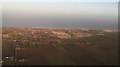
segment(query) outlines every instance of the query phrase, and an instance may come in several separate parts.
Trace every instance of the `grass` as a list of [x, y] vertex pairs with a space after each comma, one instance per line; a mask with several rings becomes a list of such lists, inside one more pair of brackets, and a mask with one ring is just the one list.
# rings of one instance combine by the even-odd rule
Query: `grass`
[[61, 46], [57, 46], [56, 48], [61, 51], [65, 52], [69, 52], [68, 51], [65, 47]]

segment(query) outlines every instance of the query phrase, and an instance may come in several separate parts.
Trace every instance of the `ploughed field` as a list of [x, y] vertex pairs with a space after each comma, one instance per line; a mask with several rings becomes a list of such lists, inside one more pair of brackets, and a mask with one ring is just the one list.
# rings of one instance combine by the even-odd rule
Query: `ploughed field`
[[[26, 60], [27, 60], [27, 65], [116, 65], [118, 61], [118, 31], [112, 30], [98, 30], [80, 29], [74, 29], [56, 28], [23, 28], [9, 27], [5, 27], [1, 30], [3, 30], [2, 35], [3, 56], [4, 62], [3, 64], [6, 65], [18, 63], [19, 64], [23, 64], [24, 61]], [[5, 59], [9, 57], [17, 58], [15, 62], [14, 59], [8, 61], [8, 60]], [[17, 47], [14, 47], [15, 46]], [[24, 57], [24, 60], [23, 59]]]

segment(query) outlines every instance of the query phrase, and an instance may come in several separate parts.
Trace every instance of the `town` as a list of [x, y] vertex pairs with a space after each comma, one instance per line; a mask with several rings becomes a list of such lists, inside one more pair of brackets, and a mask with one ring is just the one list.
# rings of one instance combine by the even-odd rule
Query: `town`
[[[100, 30], [82, 29], [75, 29], [57, 28], [26, 28], [8, 27], [4, 27], [2, 30], [2, 35], [0, 35], [2, 39], [3, 51], [3, 59], [1, 62], [4, 64], [2, 65], [16, 64], [39, 65], [68, 65], [70, 64], [75, 65], [79, 65], [83, 64], [87, 65], [92, 64], [90, 65], [97, 64], [95, 65], [104, 64], [116, 64], [117, 62], [117, 43], [118, 31], [114, 30]], [[103, 57], [107, 59], [105, 60], [99, 59]], [[11, 47], [7, 49], [8, 46], [10, 46]], [[84, 61], [80, 60], [83, 59]], [[109, 58], [108, 56], [109, 54]], [[111, 58], [112, 57], [114, 58]], [[61, 59], [58, 59], [59, 58]]]

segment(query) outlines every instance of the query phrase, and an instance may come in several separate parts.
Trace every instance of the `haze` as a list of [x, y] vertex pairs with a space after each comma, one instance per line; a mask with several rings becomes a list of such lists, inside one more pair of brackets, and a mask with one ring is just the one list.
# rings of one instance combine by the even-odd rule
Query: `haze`
[[118, 3], [116, 2], [38, 2], [40, 3], [34, 2], [10, 2], [12, 3], [8, 2], [9, 3], [5, 2], [7, 3], [3, 3], [2, 8], [2, 18], [3, 24], [2, 22], [3, 27], [40, 27], [57, 28], [78, 28], [101, 29], [118, 29]]

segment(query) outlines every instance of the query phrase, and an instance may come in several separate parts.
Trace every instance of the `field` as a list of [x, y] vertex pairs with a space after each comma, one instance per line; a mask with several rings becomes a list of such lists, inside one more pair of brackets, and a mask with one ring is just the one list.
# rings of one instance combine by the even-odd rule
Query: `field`
[[[117, 65], [118, 59], [118, 32], [113, 30], [99, 30], [75, 29], [63, 29], [55, 28], [57, 29], [33, 28], [3, 28], [3, 45], [3, 59], [5, 59], [5, 57], [14, 57], [17, 59], [16, 63], [21, 64], [20, 62], [19, 62], [22, 57], [28, 61], [27, 65]], [[14, 45], [17, 45], [17, 47], [14, 48]], [[5, 64], [8, 62], [6, 61], [3, 63]], [[15, 50], [16, 51], [14, 54], [14, 50]]]

